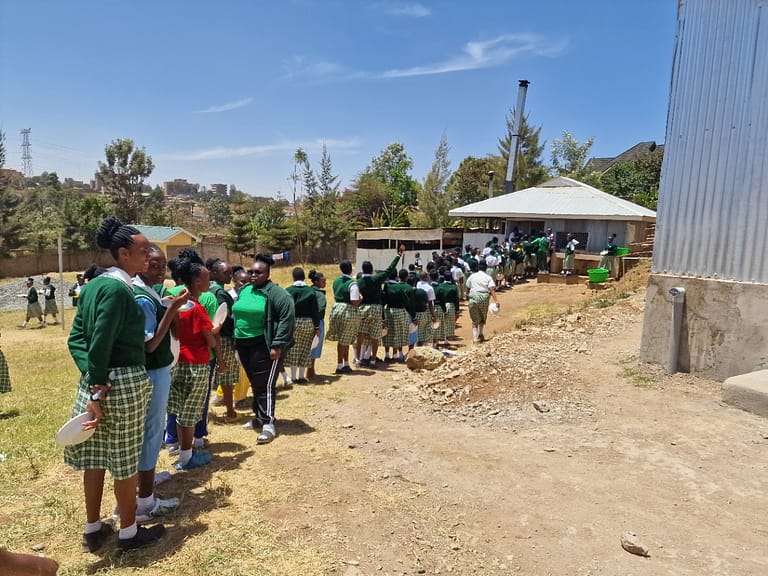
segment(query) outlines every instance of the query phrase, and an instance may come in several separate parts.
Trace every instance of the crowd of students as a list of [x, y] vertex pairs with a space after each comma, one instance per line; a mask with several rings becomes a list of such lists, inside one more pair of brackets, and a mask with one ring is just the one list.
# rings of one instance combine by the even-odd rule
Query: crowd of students
[[[325, 335], [326, 279], [319, 271], [293, 268], [293, 284], [284, 289], [270, 281], [272, 257], [259, 253], [248, 271], [217, 259], [204, 262], [193, 249], [184, 249], [170, 262], [160, 248], [152, 244], [138, 230], [112, 217], [103, 220], [96, 242], [111, 253], [115, 266], [90, 270], [87, 284], [83, 275], [70, 291], [77, 308], [67, 346], [81, 374], [72, 414], [90, 413], [85, 426], [96, 431], [87, 441], [64, 448], [64, 462], [83, 473], [86, 519], [82, 542], [84, 551], [97, 552], [114, 534], [114, 522], [119, 521], [117, 547], [128, 551], [160, 540], [165, 530], [159, 519], [178, 508], [178, 498], [160, 498], [155, 492], [156, 485], [170, 477], [169, 473], [155, 474], [163, 443], [177, 459], [173, 466], [178, 473], [207, 465], [213, 456], [205, 449], [210, 393], [217, 388], [226, 411], [225, 421], [236, 421], [235, 403], [245, 395], [236, 391], [245, 376], [251, 387], [253, 417], [245, 426], [257, 430], [257, 444], [270, 443], [275, 437], [275, 391], [279, 374], [295, 384], [306, 384], [316, 376], [315, 362], [321, 355], [324, 338], [337, 342], [337, 375], [351, 372], [349, 353], [352, 348], [355, 365], [376, 368], [378, 363], [404, 362], [407, 350], [416, 346], [447, 346], [454, 335], [463, 300], [467, 302], [475, 342], [481, 342], [491, 299], [497, 307], [495, 274], [503, 274], [503, 265], [495, 261], [495, 249], [437, 254], [428, 263], [402, 267], [404, 245], [384, 271], [374, 272], [371, 262], [364, 262], [355, 278], [349, 260], [340, 262], [341, 275], [333, 281], [334, 302]], [[102, 521], [101, 506], [106, 470], [112, 475], [117, 506], [112, 521]], [[0, 375], [0, 388], [10, 389], [6, 371]], [[214, 324], [219, 306], [226, 309], [224, 320]], [[176, 285], [169, 289], [164, 285], [167, 270]], [[384, 349], [384, 359], [377, 358], [379, 347]]]

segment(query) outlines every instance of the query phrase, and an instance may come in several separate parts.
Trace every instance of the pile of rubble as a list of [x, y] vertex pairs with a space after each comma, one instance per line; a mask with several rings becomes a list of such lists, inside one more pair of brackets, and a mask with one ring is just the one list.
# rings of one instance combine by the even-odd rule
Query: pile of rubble
[[576, 355], [592, 356], [596, 346], [610, 346], [610, 337], [629, 324], [642, 321], [643, 295], [636, 295], [603, 308], [591, 306], [580, 312], [565, 315], [546, 325], [529, 326], [497, 336], [486, 342], [457, 352], [449, 356], [436, 369], [399, 372], [393, 376], [393, 385], [388, 389], [379, 391], [378, 395], [409, 410], [416, 404], [450, 418], [479, 424], [516, 428], [527, 422], [540, 422], [543, 418], [555, 422], [564, 422], [591, 415], [594, 410], [587, 393], [592, 387], [591, 375], [573, 366]]

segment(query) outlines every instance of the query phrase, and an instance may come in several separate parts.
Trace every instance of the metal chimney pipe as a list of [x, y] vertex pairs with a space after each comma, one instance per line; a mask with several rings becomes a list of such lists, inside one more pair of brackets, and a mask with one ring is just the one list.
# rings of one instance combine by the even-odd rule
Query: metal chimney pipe
[[530, 82], [526, 80], [519, 80], [518, 100], [515, 110], [516, 114], [511, 142], [504, 187], [505, 194], [515, 191], [515, 184], [513, 177], [519, 143], [519, 137], [524, 111], [527, 88]]
[[493, 198], [493, 187], [494, 171], [488, 171], [489, 182], [488, 185], [488, 197], [489, 199]]

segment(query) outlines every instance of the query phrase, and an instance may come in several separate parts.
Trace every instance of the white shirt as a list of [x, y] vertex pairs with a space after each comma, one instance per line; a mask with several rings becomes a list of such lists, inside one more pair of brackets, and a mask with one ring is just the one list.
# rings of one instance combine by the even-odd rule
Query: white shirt
[[482, 271], [471, 274], [466, 281], [466, 285], [469, 289], [469, 293], [490, 293], [491, 288], [495, 290], [496, 286], [494, 280], [486, 273]]
[[417, 283], [416, 287], [425, 291], [427, 295], [428, 302], [434, 302], [436, 298], [434, 290], [431, 284], [420, 279]]

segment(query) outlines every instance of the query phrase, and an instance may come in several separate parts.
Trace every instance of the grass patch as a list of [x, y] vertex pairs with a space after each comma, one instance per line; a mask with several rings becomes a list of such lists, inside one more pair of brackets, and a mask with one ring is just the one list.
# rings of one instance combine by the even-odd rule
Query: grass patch
[[650, 388], [654, 386], [656, 382], [654, 378], [631, 368], [626, 367], [622, 370], [621, 377], [629, 381], [634, 387], [641, 388]]

